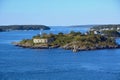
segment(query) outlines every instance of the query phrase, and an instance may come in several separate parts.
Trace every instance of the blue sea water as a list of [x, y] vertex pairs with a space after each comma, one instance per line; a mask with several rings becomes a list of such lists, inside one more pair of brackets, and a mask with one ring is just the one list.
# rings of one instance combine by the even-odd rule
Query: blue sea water
[[[11, 42], [18, 41], [22, 40], [20, 39], [30, 38], [35, 35], [39, 33], [39, 31], [11, 31], [9, 32], [1, 32], [0, 35], [0, 80], [120, 80], [120, 49], [108, 49], [100, 50], [86, 51], [82, 51], [75, 53], [69, 50], [65, 50], [60, 48], [56, 49], [29, 49], [25, 48], [17, 47], [11, 44]], [[53, 28], [49, 31], [44, 31], [48, 33], [52, 32], [55, 33], [62, 32], [67, 33], [72, 30], [78, 31], [85, 32], [90, 28], [88, 27], [74, 27], [76, 28], [70, 27], [50, 27]]]

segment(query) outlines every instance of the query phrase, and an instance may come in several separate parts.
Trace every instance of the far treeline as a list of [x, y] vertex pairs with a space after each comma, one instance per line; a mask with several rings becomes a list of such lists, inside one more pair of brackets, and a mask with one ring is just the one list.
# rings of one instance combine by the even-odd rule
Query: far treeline
[[97, 25], [92, 27], [91, 30], [98, 30], [96, 31], [105, 30], [113, 30], [120, 31], [120, 24], [115, 24], [111, 25]]
[[115, 24], [117, 25], [100, 25], [92, 26], [94, 27], [90, 28], [90, 31], [97, 31], [104, 35], [108, 36], [109, 37], [120, 37], [120, 24]]
[[43, 25], [10, 25], [6, 26], [0, 26], [0, 32], [5, 31], [18, 30], [40, 30], [41, 29], [45, 30], [49, 30], [51, 29], [47, 26]]

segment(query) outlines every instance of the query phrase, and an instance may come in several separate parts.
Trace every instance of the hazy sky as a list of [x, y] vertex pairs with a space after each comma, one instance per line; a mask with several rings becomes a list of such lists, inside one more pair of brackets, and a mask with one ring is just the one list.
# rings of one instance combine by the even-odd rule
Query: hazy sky
[[0, 0], [0, 25], [4, 25], [27, 24], [35, 24], [52, 25], [75, 25], [92, 24], [120, 24], [120, 0]]

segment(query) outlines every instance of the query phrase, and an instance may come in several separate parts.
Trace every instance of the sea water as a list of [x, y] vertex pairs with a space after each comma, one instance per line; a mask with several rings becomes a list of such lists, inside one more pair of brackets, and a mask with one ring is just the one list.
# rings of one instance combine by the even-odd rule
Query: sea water
[[[36, 31], [19, 31], [1, 32], [0, 35], [0, 80], [120, 80], [120, 49], [110, 49], [98, 50], [86, 51], [82, 51], [75, 53], [69, 50], [65, 50], [60, 48], [56, 49], [32, 49], [17, 47], [11, 44], [11, 42], [23, 40], [22, 39], [30, 38], [29, 39], [33, 36], [37, 34], [39, 34], [39, 30]], [[50, 33], [60, 33], [58, 32], [69, 33], [71, 30], [85, 32], [90, 28], [86, 27], [74, 27], [76, 28], [70, 27], [51, 27], [51, 30], [49, 31], [45, 31], [43, 32]]]

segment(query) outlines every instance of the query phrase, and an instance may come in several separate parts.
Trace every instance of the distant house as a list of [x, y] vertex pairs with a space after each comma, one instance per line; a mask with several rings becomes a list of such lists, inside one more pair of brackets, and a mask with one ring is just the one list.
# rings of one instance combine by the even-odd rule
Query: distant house
[[100, 31], [94, 31], [94, 34], [101, 34]]
[[119, 26], [118, 28], [117, 26], [117, 30], [120, 30]]
[[92, 29], [91, 27], [90, 31], [94, 31], [96, 29]]
[[88, 32], [83, 33], [86, 35], [87, 35], [90, 33]]
[[53, 41], [52, 37], [51, 39], [41, 38], [36, 39], [38, 38], [34, 38], [33, 41], [33, 43], [45, 43], [46, 44], [52, 42]]

